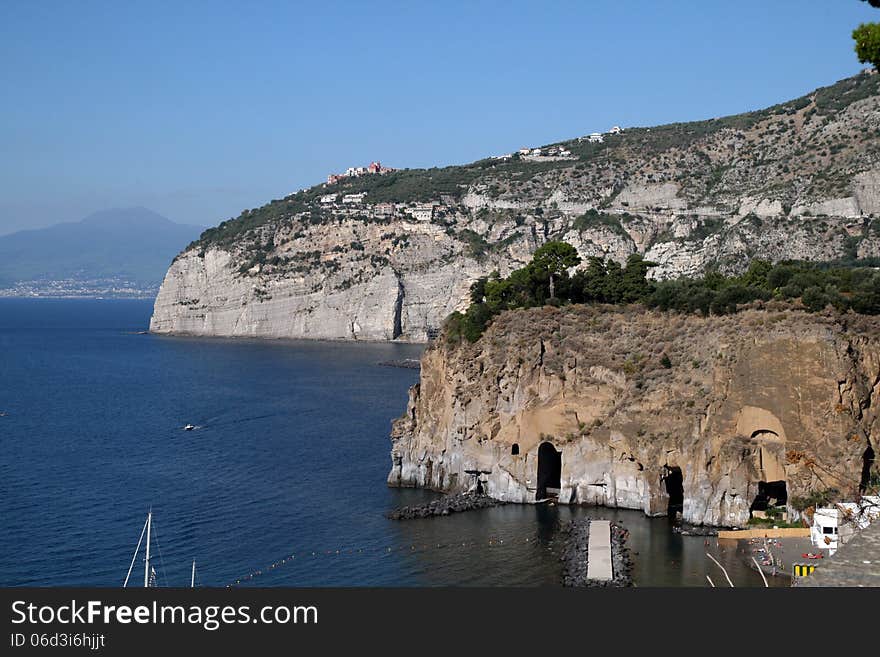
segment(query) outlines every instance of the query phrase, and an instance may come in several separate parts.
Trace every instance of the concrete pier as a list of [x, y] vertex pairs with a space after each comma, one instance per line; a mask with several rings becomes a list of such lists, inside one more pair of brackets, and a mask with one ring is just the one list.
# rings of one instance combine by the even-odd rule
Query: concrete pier
[[611, 532], [610, 521], [591, 521], [589, 530], [588, 549], [587, 578], [597, 580], [609, 580], [613, 579], [611, 545]]

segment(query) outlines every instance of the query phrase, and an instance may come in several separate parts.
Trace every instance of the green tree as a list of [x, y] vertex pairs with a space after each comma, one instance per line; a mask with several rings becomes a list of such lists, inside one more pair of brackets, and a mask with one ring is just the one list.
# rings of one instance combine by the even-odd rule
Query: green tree
[[589, 256], [586, 270], [583, 274], [583, 296], [585, 301], [605, 301], [605, 288], [607, 273], [604, 259], [594, 256]]
[[868, 63], [876, 67], [880, 67], [880, 24], [876, 23], [867, 23], [861, 25], [853, 31], [852, 35], [855, 42], [855, 51], [861, 63]]
[[[853, 31], [852, 36], [855, 41], [855, 51], [860, 62], [872, 64], [875, 68], [880, 68], [880, 24], [876, 23], [866, 23], [861, 25]], [[880, 8], [880, 0], [862, 0], [867, 2], [873, 7]]]
[[797, 273], [797, 267], [791, 264], [778, 264], [767, 274], [767, 287], [772, 291], [778, 290], [787, 286], [792, 277]]
[[472, 343], [476, 342], [485, 330], [494, 315], [485, 303], [475, 303], [468, 308], [465, 314], [465, 320], [463, 328], [463, 335], [468, 341]]
[[852, 308], [857, 312], [867, 314], [880, 314], [880, 274], [874, 273], [871, 278], [859, 285], [854, 294], [852, 300]]
[[487, 277], [480, 277], [470, 286], [470, 298], [472, 303], [482, 303], [486, 294], [486, 286], [488, 279]]
[[717, 294], [711, 304], [710, 309], [713, 314], [720, 315], [729, 314], [735, 312], [738, 304], [747, 302], [751, 300], [746, 288], [740, 285], [732, 285], [723, 288]]
[[581, 260], [575, 248], [563, 241], [550, 241], [535, 251], [532, 262], [532, 266], [536, 272], [546, 274], [549, 278], [549, 288], [550, 298], [555, 298], [555, 278], [564, 275], [569, 268], [577, 266]]
[[711, 270], [705, 274], [703, 280], [706, 287], [711, 290], [718, 291], [727, 285], [728, 281], [725, 276], [716, 270]]
[[622, 302], [624, 286], [623, 275], [623, 269], [619, 263], [611, 259], [606, 265], [606, 275], [603, 288], [603, 294], [604, 300], [608, 303], [617, 304]]
[[647, 273], [650, 268], [656, 266], [656, 263], [646, 261], [639, 253], [634, 253], [629, 256], [622, 274], [622, 302], [631, 303], [645, 299], [652, 291], [651, 285], [647, 279]]
[[819, 312], [826, 306], [828, 299], [820, 288], [816, 286], [812, 286], [805, 289], [802, 296], [802, 302], [807, 309], [812, 312]]
[[768, 260], [756, 259], [751, 261], [747, 271], [741, 276], [741, 282], [748, 287], [766, 288], [768, 283], [768, 275], [773, 268], [772, 264]]

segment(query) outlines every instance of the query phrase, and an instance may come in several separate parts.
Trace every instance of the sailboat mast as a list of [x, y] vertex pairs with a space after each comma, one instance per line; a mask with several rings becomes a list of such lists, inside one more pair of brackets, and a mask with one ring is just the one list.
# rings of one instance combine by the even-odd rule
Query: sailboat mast
[[146, 533], [147, 523], [149, 520], [149, 515], [147, 520], [146, 520], [141, 533], [129, 568], [124, 582], [123, 584], [123, 588], [127, 587], [136, 559], [138, 553], [145, 534]]
[[145, 564], [144, 587], [149, 587], [150, 565], [150, 544], [151, 522], [152, 511], [150, 509], [147, 520], [146, 539]]
[[194, 559], [192, 563], [191, 584], [191, 588], [194, 588], [195, 572], [195, 561]]

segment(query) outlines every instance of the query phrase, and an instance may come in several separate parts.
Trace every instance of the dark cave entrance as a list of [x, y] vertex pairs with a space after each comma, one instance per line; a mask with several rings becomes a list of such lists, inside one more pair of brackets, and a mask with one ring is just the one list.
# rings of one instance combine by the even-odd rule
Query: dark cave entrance
[[550, 442], [544, 442], [539, 446], [538, 459], [536, 501], [558, 496], [561, 485], [561, 455]]
[[683, 502], [684, 498], [683, 481], [683, 474], [680, 467], [675, 467], [665, 466], [665, 485], [668, 496], [668, 506], [667, 513], [670, 518], [675, 518], [677, 513], [683, 512]]
[[518, 443], [513, 443], [511, 450], [511, 454], [514, 455], [519, 455], [520, 451]]
[[871, 481], [871, 472], [875, 459], [875, 453], [872, 447], [869, 444], [862, 457], [862, 468], [859, 489], [859, 493], [863, 494], [867, 491]]
[[473, 477], [473, 483], [471, 486], [470, 491], [472, 491], [479, 495], [484, 494], [485, 490], [482, 479], [481, 478], [484, 472], [480, 470], [465, 470], [465, 474], [467, 474]]
[[768, 482], [760, 481], [758, 484], [758, 492], [750, 508], [750, 512], [758, 511], [765, 512], [776, 507], [784, 507], [787, 503], [787, 491], [785, 481], [778, 481]]

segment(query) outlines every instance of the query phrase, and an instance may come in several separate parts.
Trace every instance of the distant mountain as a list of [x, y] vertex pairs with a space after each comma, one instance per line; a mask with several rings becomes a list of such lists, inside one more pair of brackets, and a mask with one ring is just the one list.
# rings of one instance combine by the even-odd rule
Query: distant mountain
[[62, 223], [47, 228], [21, 231], [0, 237], [0, 289], [25, 281], [39, 281], [113, 279], [125, 280], [147, 286], [158, 285], [175, 255], [200, 235], [204, 227], [176, 223], [150, 210], [143, 208], [122, 208], [97, 212], [78, 222]]

